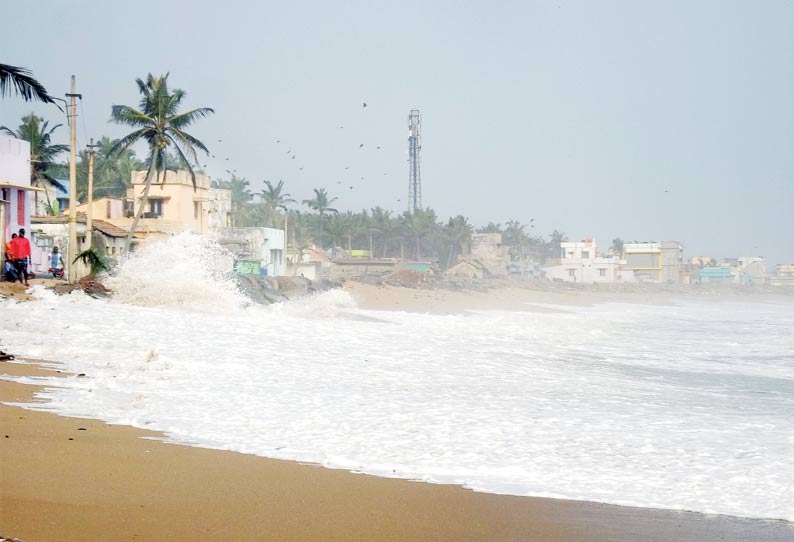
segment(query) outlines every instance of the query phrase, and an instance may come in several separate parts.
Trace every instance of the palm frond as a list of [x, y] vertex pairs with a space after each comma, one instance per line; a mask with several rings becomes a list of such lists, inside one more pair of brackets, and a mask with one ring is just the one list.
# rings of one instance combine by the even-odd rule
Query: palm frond
[[136, 127], [146, 126], [151, 125], [154, 121], [151, 117], [140, 111], [125, 105], [113, 105], [111, 111], [111, 116], [112, 120], [118, 123]]
[[0, 64], [0, 96], [10, 95], [13, 89], [17, 95], [18, 94], [26, 101], [37, 100], [46, 103], [56, 104], [43, 85], [36, 80], [28, 69], [4, 64]]
[[142, 139], [146, 138], [146, 136], [151, 130], [148, 128], [142, 128], [131, 133], [113, 142], [108, 152], [108, 156], [117, 156]]
[[199, 119], [207, 117], [215, 112], [213, 108], [197, 108], [174, 116], [170, 118], [169, 123], [172, 127], [179, 129], [186, 127]]

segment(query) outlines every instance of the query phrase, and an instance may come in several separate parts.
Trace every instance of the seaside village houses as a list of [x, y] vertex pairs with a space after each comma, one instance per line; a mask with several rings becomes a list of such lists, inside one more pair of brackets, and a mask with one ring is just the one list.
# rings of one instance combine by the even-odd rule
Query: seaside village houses
[[[500, 233], [476, 233], [471, 236], [469, 247], [445, 273], [450, 276], [471, 279], [494, 278], [516, 275], [583, 284], [648, 282], [670, 284], [794, 285], [794, 265], [780, 265], [772, 276], [768, 274], [766, 261], [759, 257], [743, 257], [718, 261], [700, 255], [684, 263], [682, 245], [675, 241], [624, 243], [622, 254], [599, 252], [595, 239], [561, 243], [557, 258], [546, 258], [518, 247], [506, 247]], [[337, 248], [330, 253], [313, 246], [287, 252], [285, 233], [282, 229], [262, 227], [235, 227], [232, 223], [231, 191], [220, 187], [205, 174], [197, 174], [195, 190], [189, 172], [169, 170], [154, 180], [143, 215], [134, 233], [134, 243], [141, 243], [187, 230], [208, 235], [233, 254], [237, 273], [256, 275], [301, 275], [307, 278], [353, 278], [366, 275], [384, 275], [400, 267], [427, 272], [437, 269], [432, 262], [401, 262], [395, 258], [376, 258], [366, 250], [347, 251]], [[68, 255], [68, 217], [69, 183], [63, 179], [41, 186], [31, 186], [29, 142], [0, 134], [0, 234], [5, 242], [20, 228], [25, 228], [31, 241], [32, 255], [31, 272], [46, 276], [48, 269], [48, 256], [55, 245]], [[93, 228], [92, 247], [112, 258], [120, 257], [145, 187], [146, 171], [134, 171], [126, 198], [100, 197], [91, 203]], [[77, 205], [77, 254], [86, 248], [88, 202]], [[87, 270], [80, 268], [77, 273], [82, 276]]]

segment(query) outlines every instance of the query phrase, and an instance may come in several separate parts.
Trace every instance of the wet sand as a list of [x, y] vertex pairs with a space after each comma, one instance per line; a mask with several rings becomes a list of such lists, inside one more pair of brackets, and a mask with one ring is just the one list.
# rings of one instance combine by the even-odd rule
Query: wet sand
[[[230, 452], [187, 447], [154, 440], [162, 435], [122, 426], [109, 426], [101, 421], [62, 417], [3, 404], [0, 408], [0, 535], [32, 542], [103, 540], [155, 540], [192, 541], [198, 539], [248, 541], [276, 540], [371, 541], [431, 540], [436, 541], [556, 541], [560, 542], [783, 541], [794, 540], [793, 524], [559, 500], [475, 493], [458, 487], [380, 478]], [[0, 380], [0, 402], [32, 402], [36, 387]], [[0, 362], [0, 375], [52, 375], [53, 371], [32, 365]]]

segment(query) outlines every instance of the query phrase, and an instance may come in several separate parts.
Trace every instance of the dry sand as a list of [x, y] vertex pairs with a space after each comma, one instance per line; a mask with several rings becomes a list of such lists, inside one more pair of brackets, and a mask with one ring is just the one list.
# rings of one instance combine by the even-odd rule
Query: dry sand
[[[380, 478], [228, 452], [186, 447], [143, 438], [159, 434], [83, 419], [67, 418], [0, 403], [0, 535], [32, 542], [163, 540], [300, 541], [578, 541], [585, 542], [692, 541], [780, 542], [794, 540], [794, 526], [789, 524], [568, 501], [475, 493], [458, 487]], [[0, 380], [0, 402], [32, 402], [37, 388]], [[0, 362], [0, 375], [53, 375], [52, 371], [29, 364]]]
[[517, 287], [500, 287], [482, 291], [471, 290], [455, 291], [440, 289], [415, 289], [396, 286], [368, 284], [349, 280], [343, 287], [354, 299], [358, 307], [371, 310], [399, 310], [409, 312], [438, 313], [455, 313], [471, 310], [502, 309], [509, 310], [549, 310], [531, 304], [576, 305], [590, 305], [609, 301], [653, 304], [668, 303], [671, 296], [664, 292], [627, 293], [604, 292], [584, 290], [571, 290], [563, 288], [556, 290], [545, 290]]

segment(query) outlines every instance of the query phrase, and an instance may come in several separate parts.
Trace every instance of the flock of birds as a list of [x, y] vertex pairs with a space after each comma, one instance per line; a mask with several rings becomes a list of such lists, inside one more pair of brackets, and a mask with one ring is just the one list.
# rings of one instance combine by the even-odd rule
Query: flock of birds
[[[287, 151], [277, 151], [277, 155], [290, 162], [294, 161], [298, 173], [303, 172], [305, 166], [298, 160], [295, 152], [279, 138], [275, 140], [275, 144], [283, 149], [286, 145]], [[354, 190], [357, 184], [361, 184], [367, 182], [367, 176], [359, 175], [358, 183], [354, 184], [348, 179], [351, 172], [351, 165], [346, 165], [343, 170], [342, 177], [347, 176], [347, 179], [338, 177], [336, 181], [336, 185], [343, 185], [347, 186], [349, 190]], [[362, 151], [366, 148], [374, 148], [376, 152], [382, 149], [381, 145], [369, 146], [362, 142], [358, 144], [357, 150]], [[361, 103], [361, 110], [368, 108], [367, 101]], [[225, 170], [230, 174], [237, 174], [237, 169]], [[342, 130], [346, 127], [340, 124], [337, 129]], [[381, 173], [384, 177], [389, 175], [388, 171]], [[228, 162], [230, 158], [225, 156], [224, 161]], [[223, 139], [218, 139], [218, 143], [222, 143]], [[212, 159], [217, 155], [211, 154]], [[401, 199], [395, 200], [400, 203]], [[205, 163], [204, 168], [208, 166]]]

